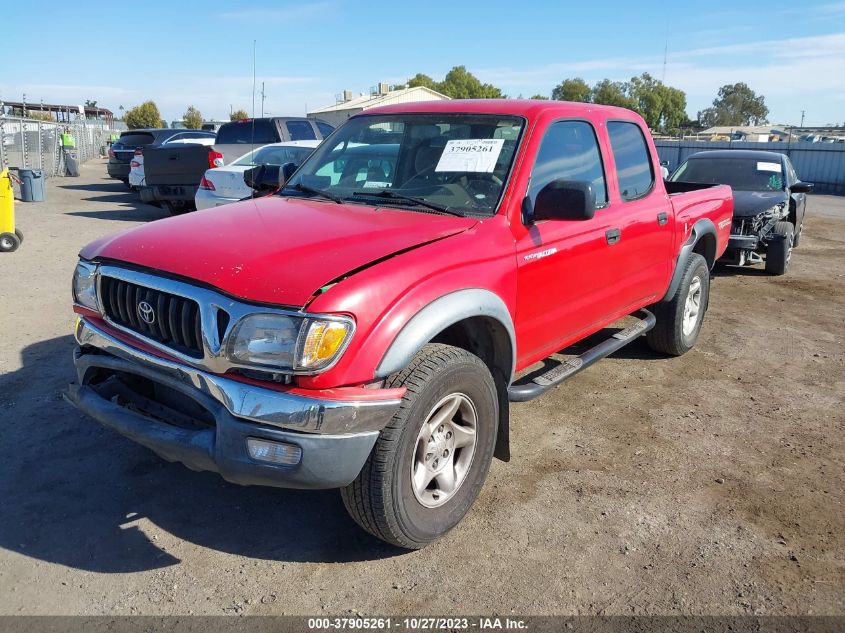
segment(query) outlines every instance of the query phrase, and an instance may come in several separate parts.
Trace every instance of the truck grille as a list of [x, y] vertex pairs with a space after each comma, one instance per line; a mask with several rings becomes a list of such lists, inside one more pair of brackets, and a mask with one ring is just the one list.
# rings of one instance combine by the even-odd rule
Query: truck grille
[[103, 276], [100, 283], [102, 304], [105, 314], [111, 321], [183, 353], [199, 358], [203, 357], [201, 321], [198, 304], [193, 300], [149, 288], [111, 277]]

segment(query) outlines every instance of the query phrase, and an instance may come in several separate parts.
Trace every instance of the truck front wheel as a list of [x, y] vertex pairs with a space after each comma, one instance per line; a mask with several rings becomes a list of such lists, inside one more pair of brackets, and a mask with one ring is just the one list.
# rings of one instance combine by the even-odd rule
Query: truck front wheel
[[388, 380], [386, 387], [404, 386], [407, 390], [399, 410], [382, 432], [361, 472], [355, 481], [340, 491], [348, 513], [361, 527], [380, 539], [403, 548], [418, 549], [433, 541], [453, 528], [467, 513], [478, 495], [488, 472], [495, 445], [498, 422], [498, 403], [494, 381], [487, 367], [478, 357], [460, 348], [439, 344], [427, 344], [417, 355], [408, 367]]
[[670, 300], [655, 304], [651, 308], [656, 317], [656, 326], [646, 334], [648, 345], [656, 351], [675, 356], [682, 355], [694, 346], [698, 338], [709, 299], [710, 281], [709, 268], [705, 259], [702, 255], [693, 252], [687, 262], [681, 282], [675, 293]]

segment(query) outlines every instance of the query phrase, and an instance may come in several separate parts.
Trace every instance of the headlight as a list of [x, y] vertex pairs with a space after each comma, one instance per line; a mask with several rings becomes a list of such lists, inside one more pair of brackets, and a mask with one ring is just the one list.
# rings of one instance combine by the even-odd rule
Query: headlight
[[72, 284], [73, 298], [76, 303], [85, 307], [100, 312], [97, 294], [97, 268], [96, 264], [84, 261], [79, 261], [74, 272]]
[[227, 355], [230, 359], [241, 364], [280, 370], [298, 370], [315, 371], [327, 367], [339, 356], [349, 338], [353, 325], [349, 319], [335, 320], [319, 319], [273, 314], [255, 314], [243, 318], [233, 328], [228, 338]]

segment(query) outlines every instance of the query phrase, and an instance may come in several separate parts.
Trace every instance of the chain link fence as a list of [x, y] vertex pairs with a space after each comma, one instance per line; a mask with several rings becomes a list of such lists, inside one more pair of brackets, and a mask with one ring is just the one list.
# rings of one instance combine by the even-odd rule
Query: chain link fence
[[50, 122], [16, 117], [0, 116], [0, 169], [8, 167], [14, 169], [39, 169], [43, 171], [45, 178], [65, 174], [65, 168], [61, 144], [61, 135], [64, 131], [72, 134], [76, 142], [77, 159], [80, 163], [106, 154], [109, 138], [113, 130], [100, 121], [80, 121], [69, 123]]

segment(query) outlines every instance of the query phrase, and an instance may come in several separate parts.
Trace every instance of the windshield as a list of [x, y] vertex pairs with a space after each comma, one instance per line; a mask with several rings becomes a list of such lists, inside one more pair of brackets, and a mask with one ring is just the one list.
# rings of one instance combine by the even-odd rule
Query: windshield
[[520, 118], [495, 115], [445, 114], [403, 114], [364, 116], [351, 119], [336, 131], [329, 144], [324, 143], [307, 159], [282, 191], [282, 195], [315, 196], [314, 189], [344, 201], [420, 210], [441, 207], [460, 213], [466, 212], [490, 215], [495, 212], [511, 167], [516, 147], [525, 122]]
[[279, 166], [289, 163], [300, 164], [313, 150], [313, 148], [307, 147], [285, 146], [265, 146], [248, 153], [235, 161], [231, 164], [240, 166], [266, 164]]
[[723, 184], [730, 185], [735, 191], [780, 191], [784, 189], [784, 181], [780, 159], [762, 160], [747, 158], [708, 158], [690, 159], [674, 173], [670, 180], [674, 182], [681, 181], [712, 184]]

